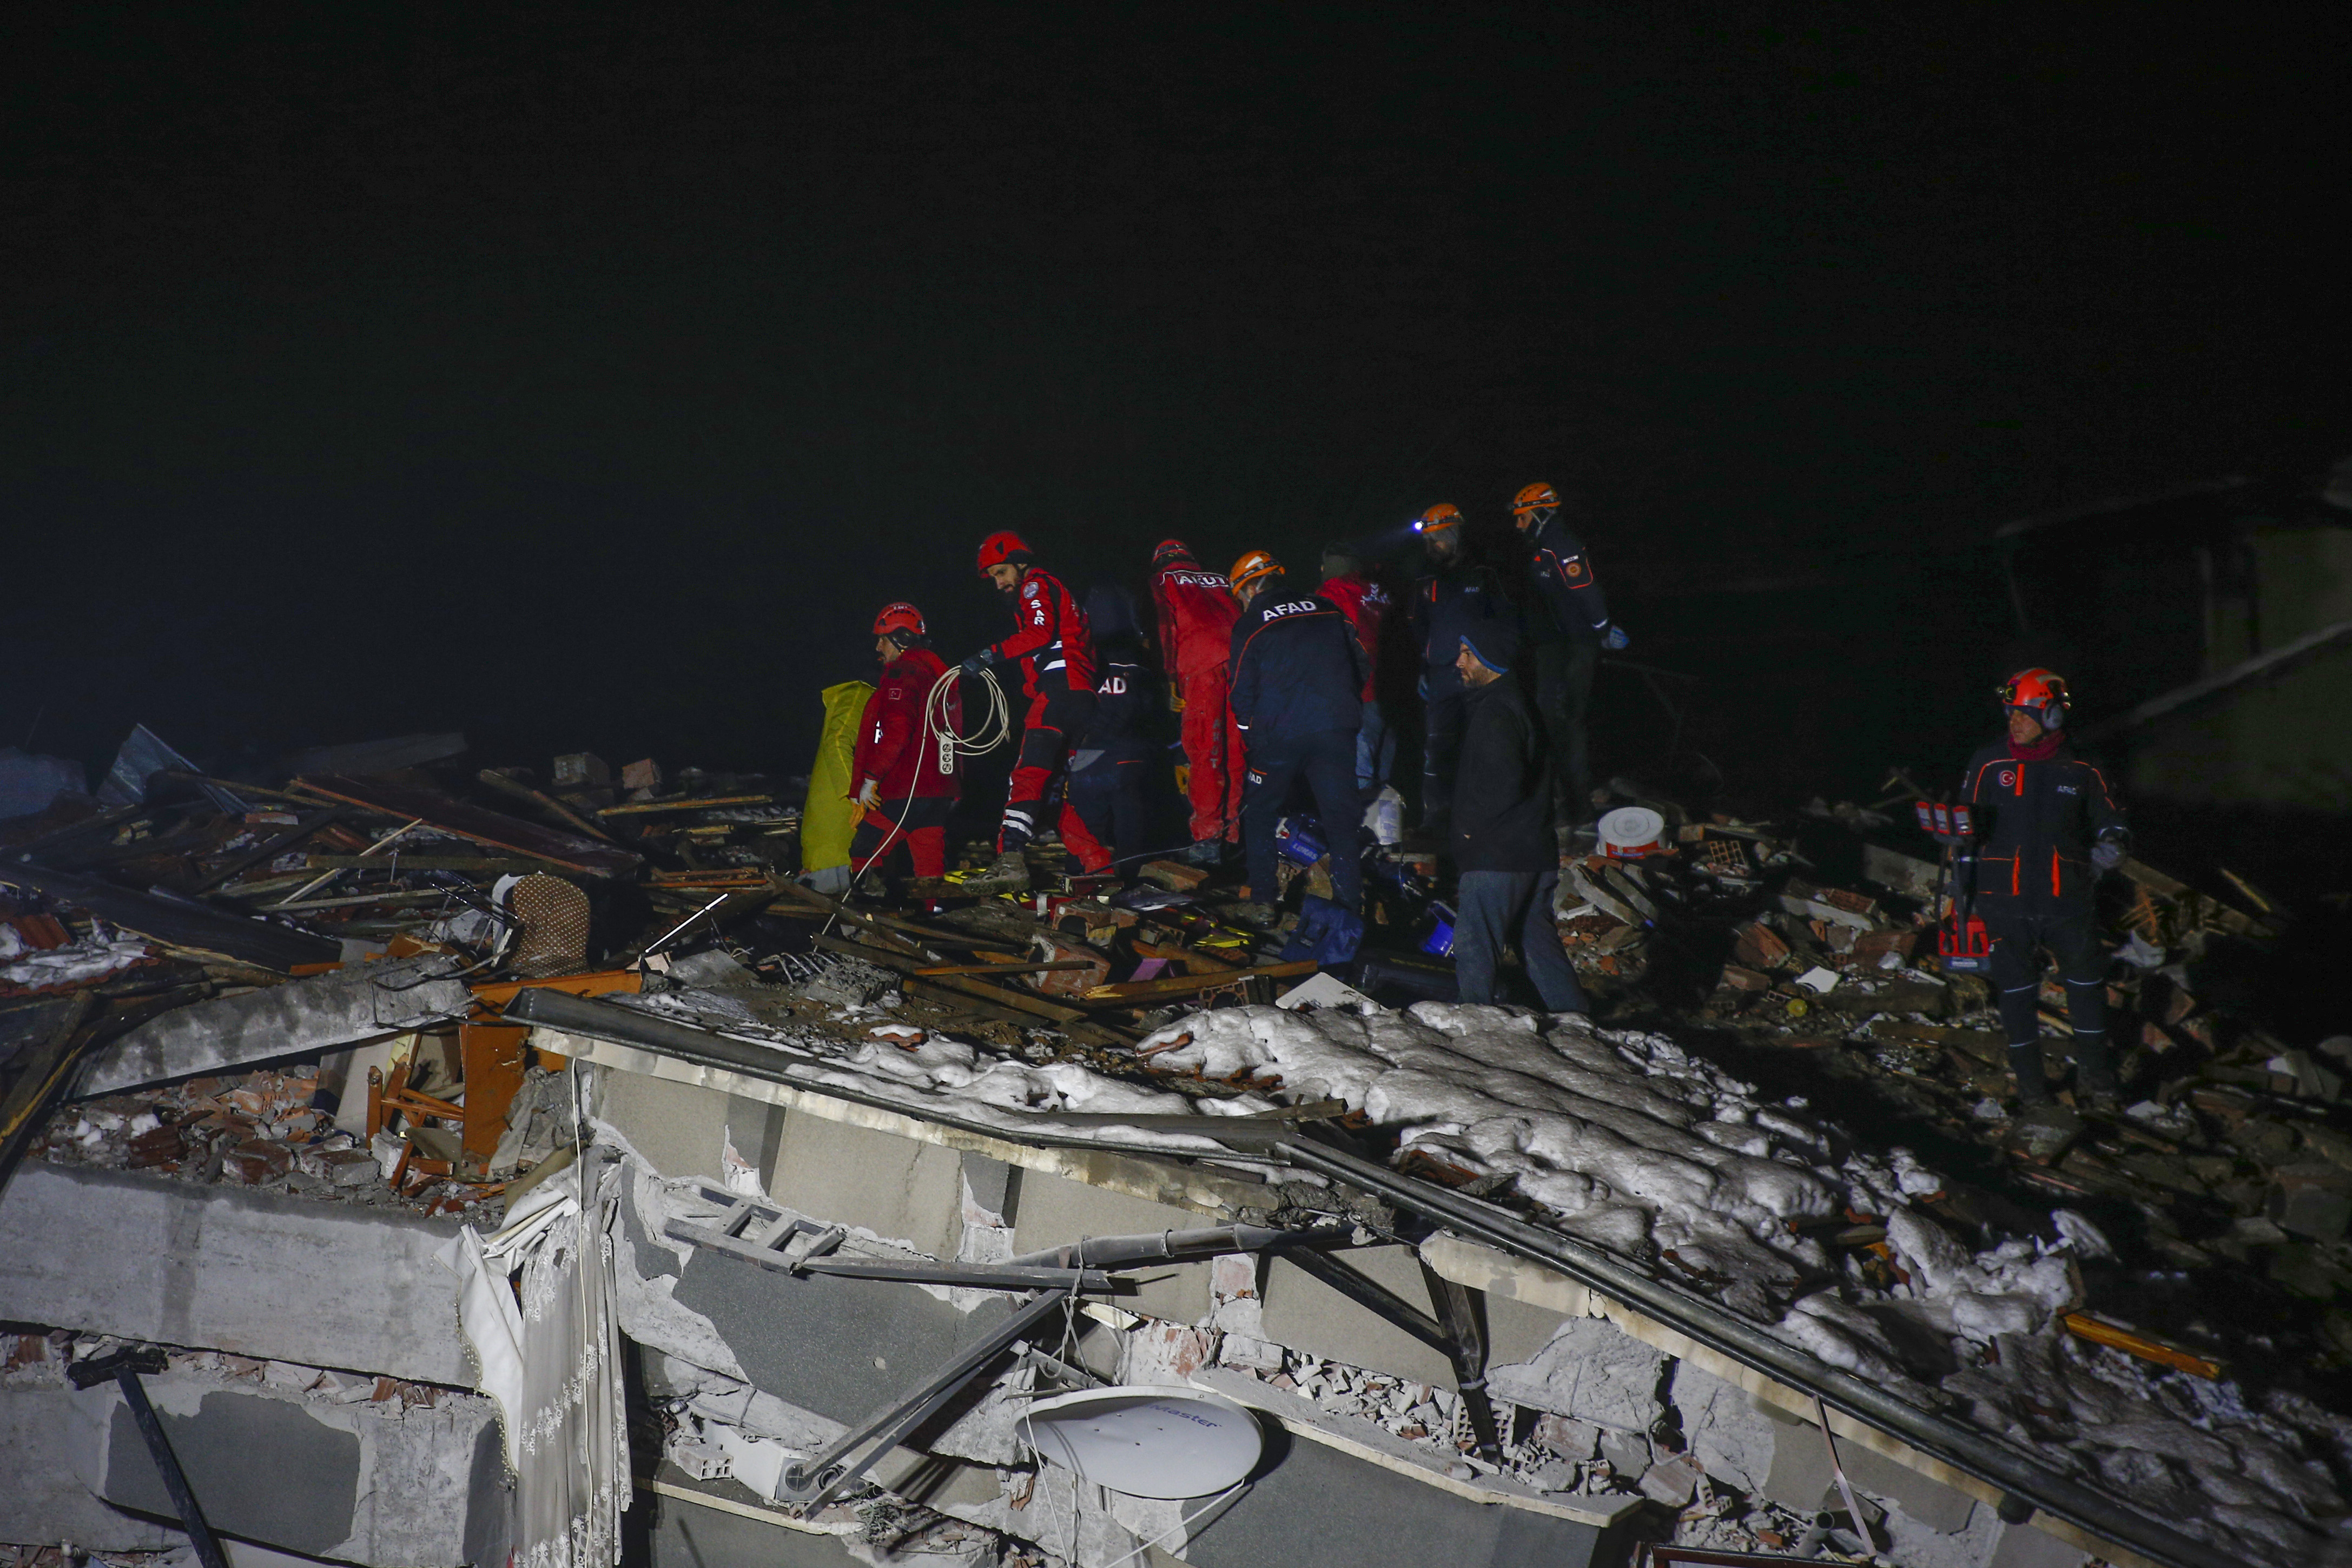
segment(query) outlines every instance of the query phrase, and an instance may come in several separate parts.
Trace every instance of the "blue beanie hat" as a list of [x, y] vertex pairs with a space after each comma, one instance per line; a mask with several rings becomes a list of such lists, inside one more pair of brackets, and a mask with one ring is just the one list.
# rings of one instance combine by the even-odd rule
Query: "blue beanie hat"
[[1516, 628], [1506, 621], [1494, 621], [1480, 623], [1475, 636], [1465, 632], [1460, 640], [1480, 663], [1499, 674], [1509, 673], [1512, 662], [1516, 657], [1519, 640]]

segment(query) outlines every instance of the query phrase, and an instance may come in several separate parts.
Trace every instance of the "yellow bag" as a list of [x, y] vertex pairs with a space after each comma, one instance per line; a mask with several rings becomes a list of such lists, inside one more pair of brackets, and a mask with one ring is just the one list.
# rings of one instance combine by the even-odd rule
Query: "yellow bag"
[[862, 810], [848, 798], [855, 749], [866, 703], [877, 688], [867, 682], [853, 681], [827, 687], [822, 695], [825, 715], [803, 817], [800, 836], [803, 873], [850, 864], [850, 843]]

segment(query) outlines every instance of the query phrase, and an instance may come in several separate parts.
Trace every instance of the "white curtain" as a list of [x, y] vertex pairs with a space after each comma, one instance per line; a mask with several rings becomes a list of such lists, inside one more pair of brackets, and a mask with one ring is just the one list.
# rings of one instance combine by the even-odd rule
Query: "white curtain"
[[518, 1202], [504, 1230], [486, 1239], [468, 1227], [441, 1255], [460, 1280], [460, 1322], [479, 1373], [478, 1386], [499, 1405], [508, 1463], [517, 1479], [518, 1521], [515, 1568], [615, 1568], [621, 1553], [620, 1519], [632, 1499], [612, 1271], [620, 1166], [592, 1146], [583, 1163], [593, 1191], [583, 1225], [579, 1165], [552, 1177]]

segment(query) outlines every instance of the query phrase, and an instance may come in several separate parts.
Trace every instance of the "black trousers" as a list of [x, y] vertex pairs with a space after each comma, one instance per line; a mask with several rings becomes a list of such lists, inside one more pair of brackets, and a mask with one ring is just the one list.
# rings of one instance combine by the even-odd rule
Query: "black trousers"
[[1243, 808], [1243, 832], [1252, 897], [1271, 904], [1277, 885], [1276, 831], [1295, 788], [1303, 777], [1311, 791], [1329, 856], [1336, 901], [1350, 912], [1360, 910], [1360, 805], [1355, 788], [1356, 730], [1334, 729], [1279, 741], [1252, 736], [1249, 742], [1247, 779]]
[[2089, 907], [2042, 915], [1988, 912], [1979, 906], [1991, 941], [1990, 973], [2021, 1092], [2029, 1099], [2045, 1096], [2036, 1001], [2041, 983], [2042, 949], [2053, 956], [2066, 990], [2074, 1038], [2073, 1052], [2084, 1089], [2112, 1091], [2116, 1081], [2108, 1045], [2105, 977], [2109, 957], [2095, 931]]
[[1535, 706], [1548, 740], [1552, 767], [1554, 827], [1576, 826], [1591, 818], [1591, 783], [1587, 722], [1591, 695], [1599, 660], [1599, 645], [1590, 642], [1568, 640], [1538, 644], [1533, 650]]
[[1423, 753], [1422, 823], [1425, 831], [1442, 838], [1450, 821], [1452, 793], [1466, 725], [1467, 692], [1459, 688], [1433, 693], [1426, 702]]

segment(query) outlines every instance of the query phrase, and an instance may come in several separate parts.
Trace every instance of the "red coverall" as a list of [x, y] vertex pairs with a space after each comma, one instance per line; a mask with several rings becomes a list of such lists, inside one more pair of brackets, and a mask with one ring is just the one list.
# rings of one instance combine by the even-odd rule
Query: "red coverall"
[[999, 661], [1020, 661], [1029, 704], [998, 841], [999, 852], [1018, 849], [1036, 835], [1038, 809], [1065, 758], [1071, 739], [1083, 732], [1093, 707], [1096, 660], [1090, 630], [1083, 610], [1059, 580], [1041, 568], [1030, 566], [1014, 595], [1015, 632], [992, 647]]
[[[861, 874], [897, 842], [907, 845], [916, 877], [943, 875], [946, 824], [961, 792], [961, 758], [950, 758], [952, 771], [941, 773], [937, 742], [921, 722], [925, 701], [946, 667], [940, 657], [926, 647], [908, 648], [885, 667], [879, 685], [865, 707], [853, 759], [851, 798], [856, 800], [868, 781], [875, 782], [879, 803], [866, 808], [854, 836], [851, 850], [853, 871]], [[950, 721], [961, 728], [960, 692], [951, 685], [947, 700]]]
[[1183, 702], [1181, 739], [1188, 762], [1192, 834], [1195, 841], [1239, 841], [1241, 800], [1245, 772], [1241, 735], [1228, 703], [1228, 673], [1233, 627], [1240, 611], [1225, 576], [1178, 559], [1156, 573], [1152, 584], [1165, 670]]
[[1374, 699], [1388, 622], [1397, 605], [1386, 591], [1358, 572], [1326, 580], [1317, 591], [1336, 604], [1348, 618], [1364, 652], [1370, 672], [1361, 696], [1367, 703]]

